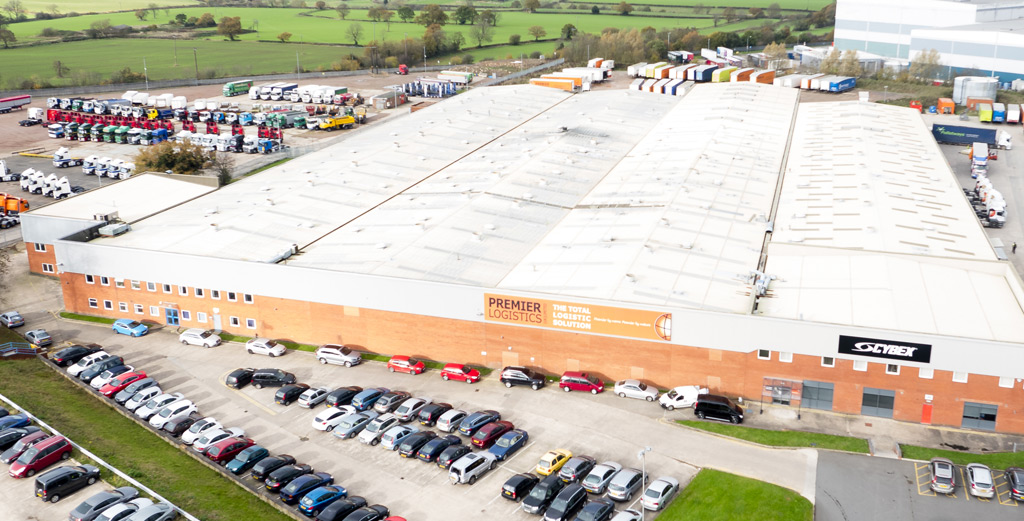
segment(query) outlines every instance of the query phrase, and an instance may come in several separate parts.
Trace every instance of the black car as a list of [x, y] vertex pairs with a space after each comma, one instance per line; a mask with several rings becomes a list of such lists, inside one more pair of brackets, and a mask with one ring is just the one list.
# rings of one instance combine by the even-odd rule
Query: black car
[[26, 427], [10, 428], [0, 431], [0, 452], [5, 451], [10, 448], [19, 440], [23, 437], [31, 433], [40, 431], [39, 427], [31, 426]]
[[412, 434], [406, 437], [399, 445], [398, 451], [400, 456], [404, 458], [413, 458], [417, 456], [417, 451], [427, 443], [437, 437], [437, 433], [430, 431], [423, 431]]
[[350, 404], [353, 397], [364, 389], [362, 387], [354, 386], [349, 386], [336, 389], [328, 394], [325, 400], [327, 407], [332, 407]]
[[274, 395], [274, 402], [275, 402], [281, 405], [290, 405], [301, 396], [310, 386], [306, 384], [288, 384], [277, 390], [277, 394]]
[[28, 127], [37, 125], [41, 124], [41, 120], [37, 119], [23, 119], [25, 120], [20, 120], [18, 124], [23, 127]]
[[124, 361], [122, 357], [118, 356], [110, 356], [95, 363], [91, 366], [80, 373], [79, 377], [83, 382], [87, 383], [91, 382], [91, 380], [105, 371], [114, 367], [124, 365]]
[[6, 408], [0, 407], [0, 418], [8, 416], [10, 413]]
[[123, 405], [129, 401], [135, 394], [144, 389], [158, 385], [157, 381], [153, 378], [147, 377], [132, 383], [114, 396], [115, 403], [116, 402]]
[[329, 485], [333, 483], [333, 478], [329, 473], [322, 472], [298, 476], [281, 489], [280, 496], [281, 501], [288, 505], [296, 504], [304, 495], [321, 486]]
[[170, 420], [165, 423], [162, 429], [174, 437], [178, 437], [192, 426], [197, 421], [202, 418], [196, 416], [192, 416], [191, 415]]
[[481, 410], [473, 413], [468, 416], [459, 424], [458, 433], [467, 436], [473, 436], [480, 428], [489, 423], [502, 420], [499, 412], [492, 410]]
[[60, 367], [67, 367], [76, 363], [81, 359], [102, 349], [100, 346], [91, 346], [73, 345], [64, 349], [58, 351], [50, 356], [51, 361]]
[[253, 479], [263, 481], [273, 472], [287, 465], [291, 465], [296, 463], [295, 458], [286, 454], [282, 454], [277, 456], [272, 456], [265, 458], [254, 465], [250, 474]]
[[225, 379], [225, 385], [231, 388], [238, 389], [242, 388], [250, 383], [252, 380], [253, 375], [256, 370], [253, 368], [238, 368], [230, 373]]
[[436, 424], [437, 420], [446, 412], [453, 408], [452, 404], [444, 403], [432, 403], [423, 407], [418, 414], [418, 419], [421, 424], [425, 426], [432, 427]]
[[515, 385], [521, 385], [530, 386], [532, 389], [537, 390], [544, 386], [546, 382], [544, 375], [535, 371], [519, 366], [508, 366], [503, 369], [499, 380], [507, 387], [511, 387]]
[[1016, 501], [1024, 501], [1024, 469], [1017, 467], [1010, 467], [1005, 470], [1004, 474], [1006, 481], [1010, 486], [1010, 497]]
[[347, 498], [333, 502], [318, 514], [315, 519], [317, 521], [342, 521], [348, 515], [354, 511], [367, 505], [366, 501], [363, 497], [357, 496], [349, 496]]
[[282, 467], [275, 470], [269, 474], [265, 481], [265, 485], [266, 489], [272, 492], [277, 492], [293, 480], [298, 477], [303, 475], [312, 473], [312, 469], [310, 465], [304, 464], [294, 464]]
[[743, 409], [727, 397], [716, 395], [705, 394], [699, 396], [694, 406], [694, 412], [697, 417], [701, 419], [707, 418], [730, 422], [734, 424], [742, 423], [743, 419]]
[[581, 509], [575, 519], [578, 521], [608, 521], [614, 513], [614, 503], [610, 500], [603, 498], [598, 498], [590, 501]]
[[523, 473], [514, 475], [506, 481], [502, 487], [501, 495], [505, 498], [514, 501], [519, 501], [526, 497], [529, 493], [539, 482], [541, 478], [529, 473]]
[[547, 507], [544, 516], [546, 521], [567, 521], [572, 520], [574, 515], [583, 507], [587, 499], [587, 491], [579, 484], [569, 484], [558, 493]]
[[35, 483], [35, 495], [45, 501], [56, 503], [62, 498], [76, 491], [93, 484], [99, 479], [99, 469], [91, 465], [83, 465], [81, 466], [64, 466], [45, 472], [37, 477]]
[[436, 437], [426, 442], [417, 452], [417, 458], [422, 461], [429, 462], [435, 461], [442, 452], [449, 447], [454, 445], [458, 445], [462, 443], [461, 438], [455, 435], [448, 435], [441, 437]]
[[522, 508], [524, 512], [531, 514], [540, 514], [545, 510], [555, 497], [566, 485], [557, 475], [552, 474], [546, 477], [531, 490], [529, 494], [522, 502]]
[[596, 460], [590, 456], [582, 455], [576, 455], [569, 459], [562, 467], [558, 475], [565, 483], [574, 483], [585, 477], [596, 465]]
[[411, 397], [410, 393], [403, 391], [391, 391], [383, 395], [374, 403], [373, 410], [374, 410], [381, 414], [392, 412], [399, 407], [402, 402]]
[[253, 372], [251, 379], [252, 385], [258, 389], [262, 388], [266, 386], [271, 387], [279, 387], [285, 385], [296, 383], [296, 378], [294, 374], [278, 369], [269, 368], [267, 369], [259, 369]]
[[389, 510], [386, 506], [379, 505], [374, 505], [363, 507], [354, 511], [344, 518], [343, 521], [379, 521], [389, 516]]
[[442, 451], [440, 455], [436, 457], [436, 462], [439, 468], [443, 469], [447, 469], [457, 460], [472, 450], [468, 445], [459, 444], [450, 446]]

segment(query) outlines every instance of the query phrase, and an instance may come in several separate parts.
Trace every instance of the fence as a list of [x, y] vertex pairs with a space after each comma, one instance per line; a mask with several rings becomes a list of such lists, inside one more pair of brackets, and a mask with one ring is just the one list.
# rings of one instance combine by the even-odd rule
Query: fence
[[559, 59], [548, 62], [505, 76], [488, 80], [481, 83], [473, 84], [470, 86], [474, 88], [499, 85], [505, 82], [532, 74], [539, 71], [555, 67], [564, 63], [565, 59], [560, 57]]
[[0, 345], [0, 357], [6, 357], [18, 355], [29, 355], [33, 356], [38, 353], [32, 348], [31, 344], [24, 342], [9, 342], [4, 344]]

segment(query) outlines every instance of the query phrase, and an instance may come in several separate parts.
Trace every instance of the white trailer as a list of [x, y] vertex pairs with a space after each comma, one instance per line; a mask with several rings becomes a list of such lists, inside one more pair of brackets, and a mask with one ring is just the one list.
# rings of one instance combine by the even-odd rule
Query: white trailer
[[171, 100], [171, 109], [183, 109], [187, 108], [188, 104], [186, 96], [174, 96]]
[[644, 76], [644, 71], [648, 64], [646, 62], [642, 62], [627, 67], [627, 75], [630, 77], [635, 78]]

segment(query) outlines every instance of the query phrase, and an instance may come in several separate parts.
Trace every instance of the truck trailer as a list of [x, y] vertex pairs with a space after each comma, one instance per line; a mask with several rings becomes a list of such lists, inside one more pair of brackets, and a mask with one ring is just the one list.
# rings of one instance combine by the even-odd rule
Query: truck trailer
[[238, 81], [228, 82], [223, 86], [222, 91], [223, 96], [230, 97], [248, 93], [253, 84], [253, 80], [240, 80]]
[[19, 109], [30, 104], [32, 100], [31, 95], [22, 95], [20, 96], [16, 96], [4, 98], [0, 98], [0, 113], [7, 113], [12, 110]]
[[937, 142], [942, 143], [962, 145], [971, 145], [976, 142], [984, 143], [995, 148], [1009, 149], [1011, 145], [1011, 137], [1009, 133], [999, 130], [961, 126], [934, 124], [931, 131]]
[[1005, 104], [1001, 103], [994, 103], [992, 106], [992, 122], [997, 123], [1002, 123], [1006, 121], [1006, 108]]

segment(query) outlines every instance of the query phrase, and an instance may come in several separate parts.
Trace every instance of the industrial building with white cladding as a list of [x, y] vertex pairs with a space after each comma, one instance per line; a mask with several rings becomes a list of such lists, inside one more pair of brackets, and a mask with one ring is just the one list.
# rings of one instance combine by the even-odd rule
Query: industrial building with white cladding
[[[476, 89], [414, 113], [391, 117], [326, 148], [218, 189], [193, 178], [147, 173], [26, 213], [21, 224], [33, 272], [59, 277], [68, 312], [151, 321], [171, 328], [200, 327], [314, 344], [343, 343], [367, 351], [489, 366], [526, 365], [554, 375], [570, 369], [588, 371], [607, 379], [638, 378], [661, 388], [697, 384], [746, 401], [1004, 432], [1024, 433], [1024, 286], [1012, 266], [998, 257], [931, 133], [913, 109], [857, 101], [798, 103], [799, 90], [745, 82], [696, 85], [682, 97], [603, 89], [578, 94], [528, 85]], [[123, 233], [103, 233], [113, 222]]]

